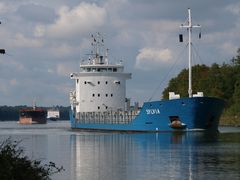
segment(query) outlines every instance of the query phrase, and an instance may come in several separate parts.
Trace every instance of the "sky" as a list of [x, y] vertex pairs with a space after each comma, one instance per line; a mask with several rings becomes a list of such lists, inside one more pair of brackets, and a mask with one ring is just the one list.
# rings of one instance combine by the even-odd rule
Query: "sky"
[[[187, 9], [191, 7], [193, 24], [200, 24], [202, 29], [193, 29], [193, 64], [203, 64], [210, 65], [214, 63], [220, 64], [227, 62], [235, 56], [240, 43], [240, 0], [183, 0], [179, 1], [167, 0], [87, 0], [83, 1], [79, 0], [0, 0], [0, 49], [6, 49], [6, 54], [0, 54], [0, 105], [32, 105], [34, 100], [38, 106], [51, 106], [60, 105], [69, 106], [69, 91], [74, 90], [74, 81], [70, 79], [70, 73], [79, 71], [79, 64], [84, 59], [88, 59], [87, 55], [91, 50], [91, 40], [90, 35], [99, 32], [103, 35], [105, 42], [105, 47], [109, 49], [109, 60], [112, 64], [123, 60], [126, 72], [132, 73], [132, 79], [127, 81], [127, 97], [131, 99], [132, 103], [137, 102], [141, 103], [150, 99], [159, 100], [170, 79], [176, 76], [182, 69], [187, 68], [187, 31], [179, 26], [187, 22]], [[180, 43], [178, 39], [178, 34], [183, 34], [184, 42]], [[202, 35], [202, 39], [198, 39], [199, 31]]]

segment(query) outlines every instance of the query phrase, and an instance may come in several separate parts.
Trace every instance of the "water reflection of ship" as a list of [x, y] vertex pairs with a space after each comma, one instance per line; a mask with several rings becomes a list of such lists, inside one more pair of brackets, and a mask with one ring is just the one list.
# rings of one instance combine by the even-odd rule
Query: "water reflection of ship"
[[[72, 153], [74, 161], [72, 166], [76, 168], [75, 172], [76, 179], [84, 179], [88, 178], [93, 179], [97, 179], [98, 176], [101, 179], [126, 179], [155, 179], [152, 177], [158, 175], [159, 179], [172, 177], [172, 179], [179, 179], [183, 177], [187, 179], [192, 179], [194, 175], [193, 171], [195, 171], [202, 164], [198, 164], [198, 153], [196, 149], [198, 145], [205, 141], [205, 138], [210, 136], [202, 133], [192, 132], [193, 133], [181, 132], [174, 133], [156, 133], [139, 134], [95, 133], [93, 134], [85, 133], [78, 136], [74, 135], [71, 135]], [[211, 141], [216, 141], [217, 136], [211, 136], [212, 137]]]
[[47, 135], [40, 135], [32, 134], [31, 136], [27, 135], [26, 136], [22, 135], [18, 137], [21, 137], [21, 146], [23, 142], [23, 144], [25, 148], [24, 149], [25, 154], [31, 159], [45, 159], [43, 160], [47, 159], [48, 155], [47, 156], [48, 148], [48, 139]]

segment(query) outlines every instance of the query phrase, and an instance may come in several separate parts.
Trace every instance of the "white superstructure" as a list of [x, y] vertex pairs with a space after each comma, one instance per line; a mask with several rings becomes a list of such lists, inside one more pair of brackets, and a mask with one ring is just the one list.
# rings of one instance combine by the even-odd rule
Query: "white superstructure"
[[105, 56], [102, 55], [101, 51], [103, 47], [103, 39], [99, 33], [95, 36], [92, 35], [93, 41], [92, 45], [94, 51], [88, 61], [89, 62], [82, 62], [80, 65], [80, 72], [71, 74], [71, 79], [75, 79], [75, 90], [70, 93], [71, 104], [72, 108], [76, 108], [76, 112], [93, 112], [116, 111], [122, 111], [127, 110], [126, 104], [129, 104], [129, 101], [126, 97], [126, 80], [131, 78], [131, 73], [124, 73], [124, 67], [122, 63], [116, 64], [109, 64], [107, 50]]
[[58, 109], [48, 109], [47, 114], [47, 119], [59, 119], [60, 117], [60, 113]]

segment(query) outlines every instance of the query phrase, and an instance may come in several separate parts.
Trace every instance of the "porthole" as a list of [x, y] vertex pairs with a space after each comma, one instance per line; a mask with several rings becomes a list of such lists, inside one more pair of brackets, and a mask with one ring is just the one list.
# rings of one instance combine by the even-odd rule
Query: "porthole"
[[98, 94], [98, 97], [100, 97], [100, 94]]
[[98, 84], [100, 84], [100, 81], [98, 81]]

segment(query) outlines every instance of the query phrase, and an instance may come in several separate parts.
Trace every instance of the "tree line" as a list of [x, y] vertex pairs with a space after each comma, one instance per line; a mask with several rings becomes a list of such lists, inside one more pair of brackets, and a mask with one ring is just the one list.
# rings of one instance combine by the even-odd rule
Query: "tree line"
[[[221, 65], [215, 63], [210, 66], [202, 65], [196, 65], [192, 67], [193, 76], [192, 77], [192, 85], [193, 93], [204, 92], [204, 96], [209, 96], [222, 98], [226, 101], [226, 105], [223, 116], [222, 120], [223, 124], [229, 124], [228, 121], [235, 121], [231, 123], [237, 123], [237, 125], [240, 125], [240, 47], [237, 51], [237, 55], [228, 62]], [[177, 77], [174, 78], [169, 81], [168, 85], [163, 92], [163, 98], [168, 100], [168, 92], [172, 91], [181, 95], [181, 97], [188, 97], [188, 69], [184, 69], [179, 73]]]

